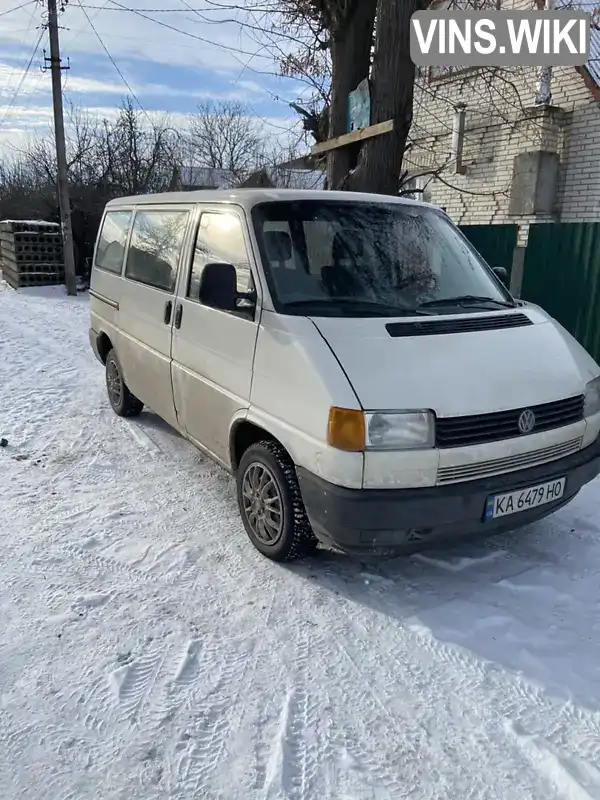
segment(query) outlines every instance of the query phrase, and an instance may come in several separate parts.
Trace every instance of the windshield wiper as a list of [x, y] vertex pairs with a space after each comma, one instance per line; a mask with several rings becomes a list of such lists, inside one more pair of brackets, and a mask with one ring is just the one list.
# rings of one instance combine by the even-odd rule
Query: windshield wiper
[[402, 307], [390, 306], [373, 301], [347, 298], [316, 298], [314, 299], [298, 300], [283, 303], [286, 308], [299, 308], [315, 306], [317, 307], [324, 306], [333, 310], [342, 309], [362, 310], [374, 313], [379, 311], [382, 315], [389, 316], [430, 316], [431, 312], [417, 308], [409, 307]]
[[443, 306], [472, 306], [486, 304], [495, 304], [493, 305], [509, 308], [516, 308], [515, 303], [505, 301], [485, 296], [464, 295], [459, 296], [440, 298], [423, 302], [419, 304], [418, 308], [423, 308]]

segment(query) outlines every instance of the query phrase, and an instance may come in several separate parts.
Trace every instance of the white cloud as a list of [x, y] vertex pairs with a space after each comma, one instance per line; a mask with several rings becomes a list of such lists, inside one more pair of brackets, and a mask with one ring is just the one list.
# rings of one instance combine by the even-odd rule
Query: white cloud
[[[17, 104], [13, 107], [8, 123], [0, 127], [0, 155], [17, 151], [25, 146], [30, 136], [53, 136], [53, 120], [52, 107], [50, 101], [45, 105]], [[264, 128], [265, 133], [278, 143], [282, 149], [297, 143], [302, 133], [296, 117], [289, 115], [285, 117], [261, 117], [260, 121]], [[91, 119], [115, 121], [119, 113], [119, 106], [90, 106], [85, 110]], [[187, 128], [190, 116], [186, 113], [168, 113], [169, 124], [182, 131]], [[70, 125], [68, 109], [65, 109], [65, 124], [68, 137]], [[149, 112], [150, 119], [159, 119], [163, 116], [161, 112]]]
[[[233, 12], [226, 10], [210, 13], [210, 6], [200, 18], [191, 13], [133, 13], [117, 9], [109, 0], [101, 9], [86, 9], [92, 23], [115, 60], [136, 59], [152, 63], [184, 67], [198, 67], [238, 74], [242, 71], [250, 77], [254, 69], [276, 74], [277, 68], [274, 59], [256, 39], [261, 37], [257, 32], [244, 30], [240, 23], [251, 20], [253, 25], [258, 21], [243, 12], [237, 12], [239, 22], [219, 22], [219, 18], [231, 20]], [[73, 1], [61, 17], [61, 24], [67, 28], [61, 35], [61, 49], [64, 55], [69, 55], [74, 63], [83, 55], [95, 54], [107, 57], [82, 9]], [[23, 31], [31, 22], [31, 8], [26, 7], [2, 18], [0, 41], [23, 44]], [[129, 0], [128, 5], [132, 8], [160, 7], [160, 2], [151, 3]], [[13, 0], [0, 0], [0, 13], [8, 10]], [[32, 8], [38, 25], [41, 17], [41, 7], [36, 5]], [[97, 0], [93, 5], [101, 6], [103, 0]], [[288, 45], [282, 41], [283, 50]], [[32, 46], [35, 37], [31, 36]]]
[[[138, 97], [153, 97], [184, 98], [201, 100], [209, 98], [215, 100], [246, 101], [250, 92], [258, 93], [263, 91], [258, 85], [254, 86], [252, 82], [241, 81], [236, 84], [238, 91], [214, 92], [207, 88], [190, 89], [154, 83], [127, 82]], [[82, 95], [91, 94], [96, 95], [109, 94], [121, 97], [129, 94], [128, 88], [120, 79], [112, 80], [103, 80], [69, 73], [64, 82], [64, 93]], [[14, 80], [15, 65], [0, 62], [0, 97], [10, 98], [16, 87], [17, 81]], [[49, 76], [46, 81], [34, 80], [39, 74], [33, 73], [29, 80], [25, 81], [19, 93], [21, 95], [50, 95], [51, 90]], [[18, 69], [17, 73], [19, 78], [24, 70]]]
[[[230, 100], [248, 103], [252, 113], [262, 114], [266, 132], [286, 138], [288, 129], [297, 121], [283, 102], [271, 103], [272, 95], [291, 99], [296, 95], [289, 82], [276, 82], [277, 63], [255, 39], [260, 35], [243, 30], [238, 23], [223, 22], [237, 13], [242, 21], [250, 18], [243, 13], [217, 9], [214, 5], [204, 4], [203, 19], [192, 13], [149, 13], [158, 23], [124, 11], [108, 11], [123, 0], [81, 0], [102, 41], [137, 96], [147, 108], [156, 109], [177, 107], [186, 110], [202, 99]], [[39, 71], [48, 39], [46, 33], [26, 77], [23, 71], [31, 56], [44, 17], [42, 4], [33, 3], [27, 7], [2, 16], [0, 22], [0, 150], [23, 141], [25, 132], [48, 128], [52, 121], [50, 76]], [[70, 60], [71, 69], [65, 75], [65, 97], [79, 106], [87, 106], [92, 114], [115, 118], [121, 98], [129, 93], [76, 0], [72, 0], [61, 17], [61, 57]], [[159, 9], [163, 0], [127, 0], [127, 6]], [[173, 124], [185, 125], [187, 113], [170, 113]], [[14, 7], [15, 0], [0, 0], [0, 14]], [[192, 39], [187, 33], [208, 40], [203, 42]], [[14, 105], [6, 115], [7, 105], [14, 97]], [[180, 33], [167, 29], [165, 24], [179, 29]], [[283, 120], [276, 116], [280, 111], [287, 115]], [[195, 70], [198, 80], [190, 82]], [[241, 7], [246, 0], [236, 0]], [[174, 8], [177, 0], [169, 0]]]

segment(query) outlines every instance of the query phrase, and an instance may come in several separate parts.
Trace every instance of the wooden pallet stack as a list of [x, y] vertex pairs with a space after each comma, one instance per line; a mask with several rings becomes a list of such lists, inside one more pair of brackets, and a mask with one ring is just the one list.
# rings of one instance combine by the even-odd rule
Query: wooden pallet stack
[[63, 243], [60, 227], [57, 223], [38, 221], [6, 220], [0, 222], [0, 269], [4, 280], [13, 288], [60, 284], [65, 282], [64, 271]]

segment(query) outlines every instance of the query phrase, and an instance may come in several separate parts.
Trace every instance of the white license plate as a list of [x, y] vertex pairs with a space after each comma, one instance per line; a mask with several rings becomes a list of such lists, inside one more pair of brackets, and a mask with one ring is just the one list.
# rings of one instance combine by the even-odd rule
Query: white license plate
[[564, 494], [566, 483], [566, 477], [558, 479], [531, 487], [503, 494], [488, 497], [486, 502], [485, 519], [490, 520], [531, 509], [559, 500]]

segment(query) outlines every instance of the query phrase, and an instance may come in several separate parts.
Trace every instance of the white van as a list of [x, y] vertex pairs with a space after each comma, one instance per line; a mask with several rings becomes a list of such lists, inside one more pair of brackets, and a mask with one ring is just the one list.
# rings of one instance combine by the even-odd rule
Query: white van
[[130, 418], [148, 407], [236, 477], [241, 518], [252, 543], [265, 555], [280, 562], [306, 554], [320, 541], [347, 552], [386, 554], [415, 549], [441, 537], [495, 533], [538, 520], [566, 503], [600, 471], [600, 367], [562, 327], [538, 307], [515, 300], [497, 276], [440, 209], [418, 202], [366, 194], [245, 189], [161, 194], [123, 198], [107, 204], [96, 245], [91, 285], [91, 345], [105, 368], [109, 400], [116, 414]]

